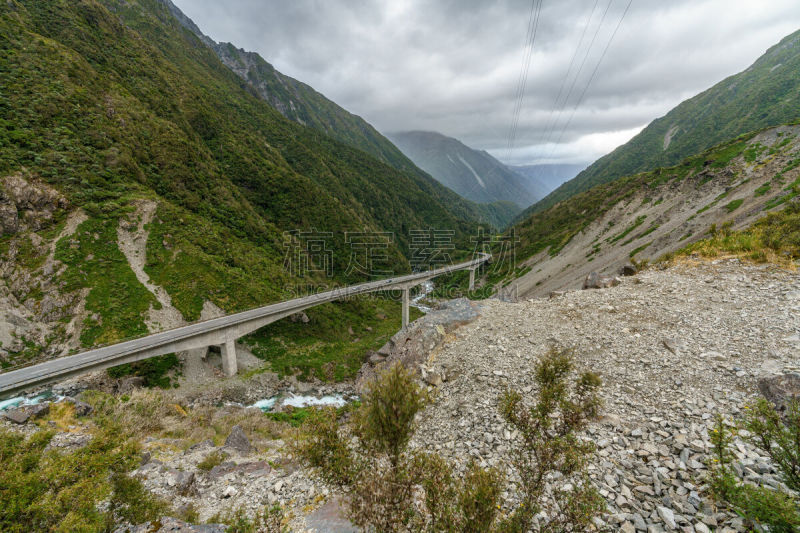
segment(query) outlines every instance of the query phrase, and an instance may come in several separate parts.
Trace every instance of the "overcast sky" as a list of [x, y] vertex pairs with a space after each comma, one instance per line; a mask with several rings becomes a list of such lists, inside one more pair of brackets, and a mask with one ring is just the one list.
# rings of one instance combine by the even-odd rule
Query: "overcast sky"
[[[633, 0], [613, 40], [609, 40], [629, 2], [624, 0], [591, 0], [543, 0], [513, 152], [507, 150], [532, 1], [526, 0], [172, 0], [209, 36], [259, 53], [280, 71], [307, 83], [353, 113], [358, 114], [381, 131], [433, 130], [458, 138], [470, 146], [487, 150], [506, 163], [569, 162], [588, 163], [628, 140], [644, 126], [690, 96], [743, 69], [784, 36], [800, 28], [800, 10], [796, 0]], [[555, 100], [563, 84], [562, 101], [582, 64], [571, 95], [560, 114]], [[585, 89], [604, 48], [611, 43], [592, 83]], [[573, 55], [572, 75], [565, 78]]]

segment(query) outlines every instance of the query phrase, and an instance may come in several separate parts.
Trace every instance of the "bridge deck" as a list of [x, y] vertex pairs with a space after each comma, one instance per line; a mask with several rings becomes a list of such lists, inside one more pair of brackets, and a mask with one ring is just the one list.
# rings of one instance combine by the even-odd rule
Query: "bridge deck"
[[[408, 314], [408, 289], [434, 277], [459, 270], [471, 270], [471, 282], [475, 269], [490, 259], [490, 255], [482, 254], [479, 258], [462, 263], [433, 270], [339, 288], [328, 291], [199, 322], [112, 345], [106, 346], [0, 374], [0, 397], [7, 396], [32, 387], [41, 385], [71, 376], [177, 351], [213, 345], [233, 346], [233, 340], [274, 321], [314, 306], [362, 294], [385, 290], [404, 289], [403, 306], [404, 327]], [[235, 352], [228, 356], [233, 358], [233, 373], [235, 373]]]

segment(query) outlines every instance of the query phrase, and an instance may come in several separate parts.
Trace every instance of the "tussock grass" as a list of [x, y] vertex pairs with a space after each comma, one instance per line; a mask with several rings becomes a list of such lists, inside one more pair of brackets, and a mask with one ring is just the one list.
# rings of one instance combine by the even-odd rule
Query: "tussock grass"
[[781, 265], [792, 269], [796, 268], [796, 262], [800, 257], [800, 202], [791, 202], [783, 211], [769, 213], [745, 230], [732, 231], [724, 226], [719, 230], [712, 226], [709, 238], [695, 242], [680, 250], [663, 258], [667, 260], [694, 255], [709, 258], [732, 255], [761, 263], [767, 262]]

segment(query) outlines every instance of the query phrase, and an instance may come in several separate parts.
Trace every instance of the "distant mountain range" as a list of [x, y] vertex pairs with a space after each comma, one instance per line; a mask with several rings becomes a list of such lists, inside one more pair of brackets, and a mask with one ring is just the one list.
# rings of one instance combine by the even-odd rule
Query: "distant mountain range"
[[501, 201], [510, 202], [523, 209], [544, 196], [548, 189], [534, 177], [523, 177], [510, 169], [486, 152], [468, 147], [458, 140], [436, 132], [424, 131], [407, 131], [386, 134], [397, 147], [419, 166], [443, 184], [469, 200], [482, 203]]
[[630, 141], [601, 158], [532, 207], [529, 212], [540, 211], [596, 185], [606, 183], [634, 173], [675, 165], [687, 157], [745, 133], [766, 127], [789, 123], [800, 119], [800, 30], [783, 39], [742, 72], [729, 77], [694, 97], [683, 102], [664, 116], [655, 120]]
[[539, 189], [543, 188], [546, 195], [567, 181], [573, 178], [581, 171], [586, 168], [586, 164], [537, 164], [535, 165], [513, 166], [508, 166], [508, 168], [528, 179], [533, 183], [532, 187]]

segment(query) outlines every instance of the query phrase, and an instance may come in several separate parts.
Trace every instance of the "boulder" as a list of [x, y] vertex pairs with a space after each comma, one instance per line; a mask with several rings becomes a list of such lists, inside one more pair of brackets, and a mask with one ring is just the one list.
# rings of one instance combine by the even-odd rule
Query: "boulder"
[[70, 403], [74, 406], [75, 414], [78, 416], [86, 416], [90, 415], [93, 411], [93, 407], [89, 404], [80, 400], [70, 397], [66, 397], [62, 401]]
[[800, 401], [800, 374], [796, 373], [788, 373], [784, 374], [762, 378], [758, 380], [758, 387], [763, 396], [774, 405], [779, 412], [785, 412], [792, 401]]
[[24, 424], [31, 420], [49, 413], [50, 405], [49, 403], [40, 403], [42, 404], [27, 405], [12, 409], [7, 410], [2, 413], [3, 417], [12, 422], [18, 424]]
[[583, 289], [598, 289], [607, 288], [619, 285], [620, 281], [617, 277], [612, 277], [614, 278], [602, 276], [596, 272], [592, 272], [584, 279]]
[[179, 493], [184, 494], [188, 492], [194, 481], [196, 475], [192, 472], [182, 471], [178, 471], [174, 477], [174, 487]]
[[301, 323], [305, 324], [310, 322], [310, 320], [307, 314], [306, 313], [301, 311], [290, 316], [290, 320], [295, 323]]
[[253, 448], [240, 425], [234, 425], [231, 431], [225, 442], [225, 446], [244, 454], [248, 454], [252, 452]]
[[632, 276], [637, 274], [638, 270], [634, 265], [630, 264], [625, 264], [619, 268], [618, 273], [621, 276]]

